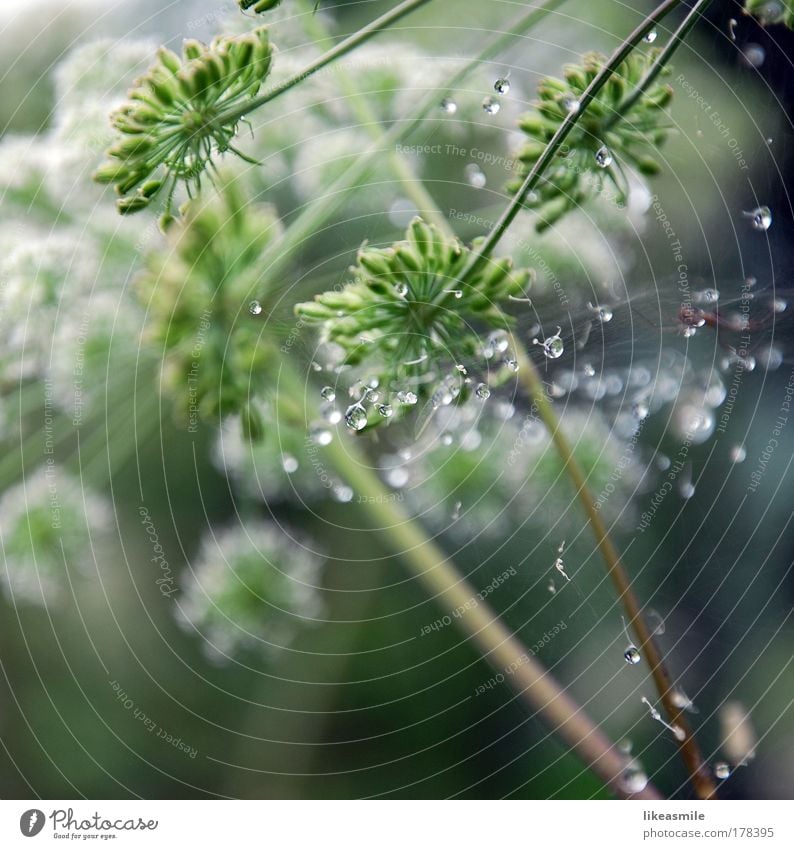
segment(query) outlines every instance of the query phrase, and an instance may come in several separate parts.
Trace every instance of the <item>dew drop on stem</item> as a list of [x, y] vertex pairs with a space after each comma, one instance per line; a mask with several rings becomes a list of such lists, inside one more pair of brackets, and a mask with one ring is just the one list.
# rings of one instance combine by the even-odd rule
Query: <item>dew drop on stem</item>
[[510, 88], [510, 83], [508, 77], [501, 77], [495, 81], [494, 85], [494, 89], [498, 94], [505, 95], [509, 94]]
[[263, 308], [261, 303], [257, 300], [252, 300], [249, 304], [248, 308], [249, 312], [252, 316], [258, 316], [263, 312]]
[[335, 390], [330, 386], [324, 386], [321, 391], [321, 396], [325, 401], [332, 402], [335, 400], [336, 396]]
[[643, 40], [645, 43], [652, 44], [657, 40], [658, 34], [656, 30], [652, 29], [644, 36]]
[[457, 111], [457, 104], [451, 97], [446, 97], [441, 100], [440, 105], [441, 110], [445, 114], [450, 115], [454, 115]]
[[490, 396], [491, 392], [489, 387], [484, 383], [479, 383], [476, 388], [475, 393], [478, 398], [482, 400], [487, 400]]

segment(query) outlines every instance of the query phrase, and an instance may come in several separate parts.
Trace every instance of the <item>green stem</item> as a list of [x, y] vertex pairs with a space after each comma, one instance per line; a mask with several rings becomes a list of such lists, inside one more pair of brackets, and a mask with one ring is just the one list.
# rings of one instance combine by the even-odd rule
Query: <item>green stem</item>
[[689, 32], [701, 17], [712, 0], [697, 0], [678, 28], [673, 33], [665, 47], [659, 54], [643, 78], [632, 93], [625, 99], [616, 112], [606, 123], [606, 129], [610, 128], [625, 117], [636, 104], [666, 66], [674, 53]]
[[[410, 163], [405, 156], [396, 150], [390, 150], [388, 154], [389, 163], [407, 196], [411, 199], [425, 219], [431, 222], [442, 232], [449, 236], [455, 236], [446, 218], [442, 215], [432, 197], [422, 182], [416, 176]], [[377, 115], [368, 102], [357, 90], [350, 75], [341, 64], [333, 68], [341, 89], [351, 107], [353, 113], [361, 125], [375, 142], [383, 143], [385, 132]], [[317, 41], [328, 39], [330, 36], [319, 17], [312, 15], [306, 25], [307, 32]]]
[[215, 116], [215, 121], [220, 125], [231, 124], [279, 96], [333, 62], [367, 41], [377, 33], [389, 27], [410, 13], [429, 2], [431, 0], [404, 0], [396, 6], [336, 45], [311, 63], [303, 70], [262, 95], [230, 109]]
[[316, 199], [289, 225], [283, 239], [266, 251], [261, 262], [268, 280], [275, 280], [290, 264], [293, 251], [316, 232], [321, 230], [327, 221], [344, 201], [348, 191], [358, 186], [385, 150], [394, 150], [397, 144], [402, 143], [433, 109], [437, 109], [441, 98], [455, 89], [474, 70], [497, 55], [552, 11], [562, 4], [565, 0], [546, 0], [528, 12], [519, 16], [475, 58], [467, 62], [448, 82], [443, 91], [431, 92], [421, 103], [412, 117], [395, 123], [393, 127], [381, 136], [381, 140], [369, 148], [331, 184], [322, 197]]
[[527, 197], [537, 184], [546, 168], [551, 162], [565, 139], [585, 113], [588, 106], [606, 84], [621, 64], [648, 33], [672, 10], [682, 4], [683, 0], [664, 0], [617, 48], [583, 93], [577, 109], [568, 113], [536, 162], [508, 206], [492, 228], [483, 242], [474, 253], [461, 275], [460, 283], [465, 284], [476, 274], [487, 261], [497, 244], [523, 207]]
[[[615, 794], [623, 797], [659, 799], [661, 794], [650, 783], [639, 793], [628, 794], [625, 778], [631, 760], [619, 750], [523, 644], [504, 624], [486, 602], [480, 600], [476, 588], [463, 577], [454, 564], [418, 524], [394, 499], [393, 494], [372, 471], [353, 440], [337, 437], [322, 450], [329, 462], [361, 498], [361, 506], [391, 550], [400, 558], [438, 604], [455, 618], [485, 659], [499, 672], [512, 671], [507, 676], [528, 708], [542, 718], [554, 734], [564, 741]], [[298, 375], [283, 360], [279, 377], [278, 410], [296, 426], [305, 427], [306, 410], [312, 407], [307, 398], [303, 411], [293, 403], [304, 391]]]
[[701, 754], [693, 731], [684, 712], [674, 701], [674, 683], [667, 669], [661, 652], [642, 614], [640, 605], [612, 540], [587, 485], [587, 479], [566, 437], [560, 427], [559, 420], [545, 391], [542, 379], [535, 365], [518, 341], [514, 337], [513, 344], [519, 368], [519, 377], [533, 401], [538, 414], [549, 433], [584, 510], [596, 539], [596, 543], [627, 616], [629, 627], [633, 628], [638, 640], [638, 649], [647, 662], [660, 697], [671, 724], [680, 728], [684, 738], [678, 741], [680, 753], [698, 797], [702, 799], [715, 798], [716, 785]]

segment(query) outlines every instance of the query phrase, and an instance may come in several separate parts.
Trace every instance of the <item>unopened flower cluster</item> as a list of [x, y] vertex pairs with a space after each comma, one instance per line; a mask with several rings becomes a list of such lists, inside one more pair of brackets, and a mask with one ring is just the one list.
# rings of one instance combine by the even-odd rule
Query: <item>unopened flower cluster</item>
[[213, 153], [230, 151], [242, 155], [232, 144], [247, 101], [256, 95], [270, 71], [272, 55], [267, 29], [263, 27], [241, 36], [216, 38], [209, 46], [195, 40], [185, 40], [181, 57], [166, 48], [160, 48], [157, 62], [137, 82], [126, 102], [112, 114], [112, 124], [123, 137], [108, 150], [109, 160], [94, 175], [99, 182], [113, 184], [121, 197], [117, 206], [122, 213], [131, 213], [147, 207], [163, 188], [168, 187], [168, 207], [177, 183], [183, 179], [189, 190], [200, 189], [202, 174], [212, 162]]
[[149, 256], [147, 270], [138, 281], [138, 291], [149, 316], [149, 340], [155, 344], [162, 361], [161, 390], [176, 403], [180, 423], [192, 429], [201, 419], [215, 421], [230, 414], [241, 414], [245, 430], [253, 437], [260, 435], [262, 424], [251, 399], [265, 388], [270, 368], [273, 364], [272, 347], [259, 319], [251, 312], [262, 312], [267, 301], [255, 301], [257, 310], [251, 310], [251, 300], [261, 290], [259, 260], [267, 247], [281, 234], [280, 224], [269, 207], [249, 204], [234, 181], [226, 180], [213, 200], [193, 200], [184, 207], [182, 217], [167, 229], [168, 247]]
[[345, 350], [345, 363], [354, 365], [365, 362], [389, 379], [420, 381], [422, 376], [436, 369], [439, 363], [460, 363], [477, 354], [481, 344], [477, 329], [483, 325], [505, 329], [511, 320], [501, 307], [512, 296], [523, 295], [529, 279], [529, 271], [514, 269], [510, 258], [490, 260], [467, 281], [460, 279], [473, 251], [416, 217], [408, 228], [406, 239], [386, 248], [363, 247], [359, 252], [357, 264], [351, 269], [352, 280], [340, 291], [329, 291], [316, 296], [314, 301], [297, 305], [296, 313], [306, 321], [321, 325], [324, 341], [335, 342]]
[[[622, 105], [648, 71], [655, 54], [635, 52], [626, 59], [587, 107], [535, 191], [527, 200], [527, 205], [539, 211], [537, 229], [542, 230], [605, 189], [605, 179], [613, 186], [616, 202], [625, 203], [628, 192], [627, 166], [644, 175], [654, 175], [660, 171], [660, 166], [652, 151], [664, 142], [670, 131], [666, 111], [672, 97], [670, 85], [653, 83], [626, 115], [621, 112]], [[531, 110], [519, 120], [520, 127], [531, 139], [520, 150], [518, 156], [522, 166], [517, 177], [507, 188], [516, 191], [568, 114], [577, 110], [583, 93], [602, 68], [606, 60], [600, 53], [589, 53], [584, 56], [581, 65], [566, 65], [563, 79], [547, 77], [538, 86], [538, 99]]]

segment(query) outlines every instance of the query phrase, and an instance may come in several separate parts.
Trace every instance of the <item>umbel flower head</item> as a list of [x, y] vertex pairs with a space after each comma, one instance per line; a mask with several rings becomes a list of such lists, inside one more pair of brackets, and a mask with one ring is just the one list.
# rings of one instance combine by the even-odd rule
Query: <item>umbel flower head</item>
[[200, 189], [202, 173], [212, 165], [213, 153], [231, 151], [246, 159], [232, 144], [247, 101], [256, 95], [270, 71], [272, 55], [267, 29], [263, 27], [237, 37], [218, 37], [209, 46], [193, 39], [184, 42], [182, 57], [165, 48], [160, 48], [157, 61], [137, 82], [125, 103], [112, 114], [111, 121], [122, 138], [108, 150], [109, 160], [94, 173], [97, 181], [114, 185], [121, 198], [117, 203], [121, 213], [131, 213], [145, 208], [165, 186], [168, 192], [167, 209], [179, 180], [185, 181], [189, 194], [193, 188]]
[[[656, 55], [655, 51], [645, 54], [635, 51], [618, 67], [617, 71], [589, 104], [536, 189], [527, 200], [527, 205], [539, 211], [538, 230], [544, 229], [604, 189], [605, 179], [611, 183], [619, 203], [625, 202], [628, 193], [627, 166], [644, 175], [655, 175], [661, 168], [652, 153], [666, 138], [670, 131], [665, 110], [672, 98], [672, 88], [666, 84], [653, 83], [632, 107], [629, 115], [622, 115], [619, 108], [643, 78]], [[521, 167], [517, 178], [507, 186], [512, 192], [517, 190], [567, 115], [577, 110], [583, 93], [604, 65], [606, 58], [597, 52], [584, 55], [582, 65], [568, 64], [564, 69], [564, 80], [546, 77], [538, 86], [538, 99], [531, 110], [520, 119], [519, 126], [531, 139], [518, 152]]]
[[504, 328], [512, 321], [500, 306], [510, 297], [522, 295], [529, 279], [529, 271], [514, 270], [510, 258], [491, 260], [467, 282], [461, 282], [461, 274], [473, 252], [454, 238], [445, 236], [435, 227], [416, 217], [409, 226], [405, 240], [384, 249], [365, 246], [358, 253], [357, 264], [350, 269], [352, 280], [340, 291], [329, 291], [316, 296], [313, 301], [296, 305], [296, 312], [303, 320], [322, 326], [323, 341], [339, 344], [345, 352], [345, 363], [355, 365], [365, 361], [376, 369], [380, 365], [383, 377], [398, 381], [417, 379], [435, 369], [441, 361], [458, 363], [477, 354], [481, 346], [476, 324]]
[[[267, 377], [274, 360], [272, 342], [259, 316], [269, 314], [268, 300], [261, 298], [261, 270], [258, 264], [263, 252], [281, 233], [280, 225], [269, 206], [248, 204], [234, 181], [224, 181], [215, 199], [191, 201], [183, 207], [183, 216], [167, 229], [168, 247], [148, 256], [147, 269], [138, 282], [138, 292], [149, 315], [148, 334], [162, 360], [161, 390], [174, 400], [182, 421], [190, 427], [200, 419], [212, 420], [238, 413], [248, 436], [259, 437], [263, 426], [252, 399], [265, 390]], [[251, 301], [253, 294], [260, 296], [260, 301]]]
[[783, 23], [790, 29], [794, 29], [794, 0], [745, 0], [744, 12], [754, 17], [764, 26], [771, 24]]

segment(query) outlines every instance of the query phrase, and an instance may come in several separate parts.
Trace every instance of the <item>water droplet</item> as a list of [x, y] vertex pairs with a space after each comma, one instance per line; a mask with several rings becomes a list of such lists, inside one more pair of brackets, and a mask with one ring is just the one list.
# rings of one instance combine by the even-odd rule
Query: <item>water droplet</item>
[[322, 371], [323, 367], [318, 363], [314, 361], [311, 362], [311, 367], [313, 371], [318, 372]]
[[495, 330], [487, 337], [487, 346], [492, 352], [491, 357], [495, 353], [500, 354], [506, 352], [509, 346], [509, 337], [506, 331], [500, 330]]
[[485, 187], [487, 183], [487, 177], [477, 164], [472, 163], [467, 165], [464, 172], [468, 184], [474, 188], [480, 189]]
[[731, 447], [729, 453], [729, 458], [732, 463], [737, 464], [744, 462], [747, 456], [747, 452], [744, 445], [739, 444]]
[[723, 761], [719, 761], [714, 763], [714, 773], [715, 777], [721, 780], [724, 780], [730, 777], [731, 771], [729, 765]]
[[762, 367], [768, 371], [776, 371], [782, 364], [784, 359], [783, 354], [779, 348], [773, 345], [770, 345], [763, 348], [758, 351], [757, 361]]
[[562, 98], [560, 102], [565, 111], [572, 115], [578, 113], [580, 106], [580, 101], [576, 98], [570, 95]]
[[454, 298], [458, 300], [462, 298], [463, 294], [462, 290], [455, 289], [453, 290], [443, 290], [444, 293], [453, 295]]
[[333, 403], [325, 402], [320, 407], [320, 413], [327, 422], [331, 424], [338, 424], [342, 418], [342, 413]]
[[258, 316], [263, 312], [263, 308], [261, 303], [257, 300], [252, 300], [249, 304], [249, 313], [253, 316]]
[[696, 490], [694, 484], [690, 481], [681, 481], [678, 488], [680, 497], [685, 500], [687, 500], [693, 497]]
[[613, 156], [607, 145], [602, 145], [595, 154], [595, 159], [596, 165], [600, 168], [608, 168], [613, 162]]
[[645, 35], [643, 41], [646, 43], [651, 44], [655, 42], [658, 36], [657, 30], [652, 29]]
[[389, 221], [397, 227], [404, 229], [419, 212], [415, 204], [407, 198], [399, 197], [391, 205], [388, 215]]
[[410, 406], [417, 404], [418, 399], [417, 395], [411, 391], [407, 391], [403, 390], [398, 392], [396, 397], [399, 403]]
[[736, 42], [736, 36], [735, 29], [738, 23], [735, 18], [730, 18], [728, 24], [729, 35], [732, 42]]
[[785, 312], [788, 307], [788, 302], [781, 298], [774, 298], [772, 302], [772, 308], [775, 313], [778, 314]]
[[409, 289], [407, 283], [403, 282], [397, 282], [394, 287], [396, 293], [399, 297], [404, 298], [408, 295]]
[[459, 519], [461, 514], [462, 502], [458, 501], [453, 505], [453, 509], [451, 515], [451, 519], [455, 520]]
[[409, 474], [405, 468], [401, 467], [396, 467], [387, 471], [385, 476], [386, 482], [393, 488], [401, 488], [408, 482]]
[[349, 486], [342, 483], [336, 483], [332, 489], [332, 494], [335, 499], [336, 500], [341, 503], [349, 503], [354, 498], [354, 490]]
[[770, 208], [766, 206], [761, 206], [749, 212], [743, 212], [743, 215], [751, 220], [752, 228], [758, 231], [767, 231], [770, 227], [772, 223], [772, 214]]
[[501, 107], [499, 101], [495, 98], [491, 96], [486, 96], [482, 102], [482, 107], [485, 112], [490, 115], [496, 115], [499, 111]]
[[319, 425], [311, 428], [310, 433], [310, 437], [313, 442], [318, 445], [325, 446], [329, 445], [332, 441], [333, 437], [332, 432], [323, 425]]
[[607, 306], [597, 305], [599, 304], [594, 305], [588, 302], [588, 307], [597, 317], [602, 323], [607, 323], [613, 319], [613, 312], [611, 308]]
[[583, 366], [583, 373], [588, 377], [594, 377], [596, 373], [595, 369], [592, 365], [588, 363]]
[[665, 632], [665, 622], [662, 616], [655, 609], [649, 609], [646, 614], [646, 620], [653, 635], [663, 635]]
[[753, 68], [758, 68], [762, 66], [765, 60], [765, 51], [763, 47], [756, 43], [748, 43], [742, 51], [742, 59], [747, 66]]
[[345, 422], [348, 428], [359, 431], [366, 427], [368, 419], [366, 411], [360, 403], [356, 403], [347, 408], [345, 415]]
[[479, 383], [475, 390], [476, 396], [482, 400], [487, 400], [490, 396], [491, 393], [489, 387], [484, 383]]
[[497, 79], [494, 84], [494, 90], [498, 93], [502, 95], [507, 95], [510, 90], [510, 81], [506, 77]]
[[387, 404], [381, 404], [377, 406], [377, 412], [384, 418], [389, 418], [393, 416], [393, 409], [391, 405]]
[[298, 470], [299, 465], [298, 461], [294, 456], [287, 454], [282, 454], [281, 461], [282, 467], [287, 474], [291, 474]]
[[670, 699], [673, 705], [678, 708], [695, 714], [699, 712], [692, 701], [681, 688], [677, 688], [672, 691], [670, 695]]
[[332, 402], [335, 400], [336, 396], [335, 390], [330, 386], [324, 386], [321, 391], [321, 396], [324, 400], [328, 402]]
[[635, 646], [631, 645], [626, 648], [623, 657], [627, 664], [632, 665], [640, 664], [641, 656], [639, 650]]
[[512, 354], [508, 354], [504, 360], [504, 364], [507, 369], [514, 373], [517, 373], [519, 369], [519, 365], [516, 359]]
[[632, 794], [642, 792], [647, 786], [648, 782], [648, 778], [638, 761], [633, 760], [624, 768], [621, 778], [621, 784], [625, 792]]
[[556, 332], [553, 336], [545, 338], [542, 343], [537, 338], [533, 339], [533, 344], [541, 344], [546, 357], [552, 359], [558, 359], [564, 352], [564, 344], [560, 335], [562, 327], [558, 327]]
[[693, 294], [693, 301], [698, 304], [705, 304], [712, 305], [717, 303], [720, 296], [719, 291], [714, 288], [707, 288], [702, 290], [696, 291]]
[[444, 97], [440, 103], [440, 107], [443, 112], [448, 115], [454, 115], [457, 111], [457, 103], [453, 99], [449, 97]]

